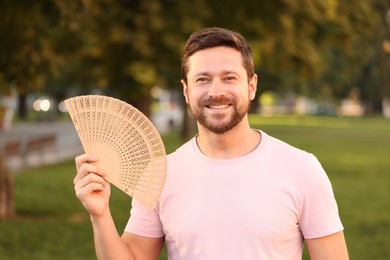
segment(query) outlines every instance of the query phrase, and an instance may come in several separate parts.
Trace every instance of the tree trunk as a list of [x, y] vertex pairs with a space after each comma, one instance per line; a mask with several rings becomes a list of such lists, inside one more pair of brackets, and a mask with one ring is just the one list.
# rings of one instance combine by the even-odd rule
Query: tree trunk
[[146, 116], [149, 118], [151, 118], [151, 105], [152, 99], [150, 94], [146, 94], [136, 99], [130, 99], [129, 102], [130, 104], [139, 110]]
[[0, 153], [0, 219], [9, 219], [14, 217], [15, 215], [14, 200], [13, 193], [14, 189], [13, 182], [2, 153]]
[[19, 93], [18, 98], [19, 99], [18, 106], [18, 116], [22, 119], [26, 119], [27, 117], [27, 105], [26, 94], [24, 93]]

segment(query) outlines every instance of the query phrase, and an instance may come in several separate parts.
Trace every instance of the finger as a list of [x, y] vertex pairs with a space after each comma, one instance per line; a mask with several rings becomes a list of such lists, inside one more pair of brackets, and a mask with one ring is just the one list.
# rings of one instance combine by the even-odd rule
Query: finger
[[77, 169], [80, 168], [81, 165], [85, 163], [93, 162], [97, 161], [98, 158], [94, 155], [88, 154], [84, 154], [77, 156], [75, 159], [76, 167]]
[[[74, 187], [76, 191], [76, 193], [81, 190], [88, 186], [91, 187], [97, 187], [98, 190], [104, 189], [108, 184], [106, 180], [100, 176], [92, 173], [85, 176], [85, 177], [76, 182]], [[94, 191], [89, 188], [90, 193], [91, 192]]]
[[81, 200], [85, 199], [91, 194], [95, 192], [99, 192], [104, 190], [105, 187], [102, 184], [98, 183], [89, 183], [89, 184], [79, 189], [75, 189], [75, 193], [77, 197]]
[[77, 170], [77, 173], [74, 179], [74, 183], [75, 183], [82, 179], [86, 176], [90, 174], [95, 174], [104, 178], [106, 175], [104, 171], [102, 169], [95, 165], [87, 163], [83, 163]]

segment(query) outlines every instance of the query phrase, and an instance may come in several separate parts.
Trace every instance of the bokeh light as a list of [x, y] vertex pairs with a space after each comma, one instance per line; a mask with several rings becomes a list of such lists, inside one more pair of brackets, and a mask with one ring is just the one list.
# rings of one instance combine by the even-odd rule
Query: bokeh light
[[42, 111], [46, 112], [50, 110], [51, 106], [51, 103], [49, 99], [45, 98], [41, 98], [36, 100], [33, 102], [33, 109], [36, 111]]

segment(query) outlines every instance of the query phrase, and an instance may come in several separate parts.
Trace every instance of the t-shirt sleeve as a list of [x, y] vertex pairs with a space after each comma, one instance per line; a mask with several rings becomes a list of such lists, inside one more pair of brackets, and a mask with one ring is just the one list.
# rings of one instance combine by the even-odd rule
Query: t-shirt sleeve
[[157, 209], [150, 209], [146, 207], [140, 202], [133, 198], [132, 201], [132, 205], [130, 217], [124, 231], [135, 234], [141, 236], [155, 238], [163, 237], [164, 235], [161, 222], [158, 214]]
[[319, 162], [314, 155], [310, 155], [308, 166], [305, 171], [305, 180], [303, 189], [304, 195], [304, 199], [301, 213], [300, 226], [302, 233], [305, 239], [317, 238], [333, 234], [343, 230], [343, 226], [339, 216], [337, 203], [335, 198], [330, 180]]

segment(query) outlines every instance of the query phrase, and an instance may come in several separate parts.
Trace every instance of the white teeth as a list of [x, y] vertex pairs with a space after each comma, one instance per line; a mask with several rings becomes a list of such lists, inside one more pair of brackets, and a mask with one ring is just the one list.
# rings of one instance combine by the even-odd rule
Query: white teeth
[[220, 105], [216, 106], [210, 106], [210, 108], [215, 109], [222, 109], [227, 108], [230, 106], [228, 105]]

